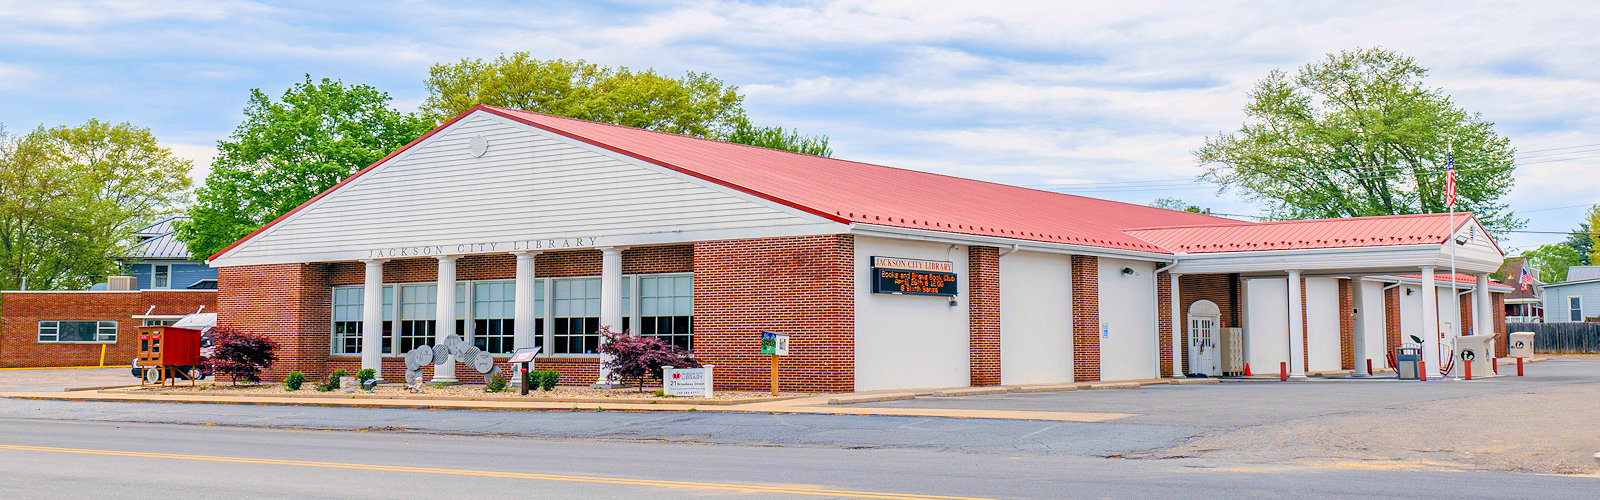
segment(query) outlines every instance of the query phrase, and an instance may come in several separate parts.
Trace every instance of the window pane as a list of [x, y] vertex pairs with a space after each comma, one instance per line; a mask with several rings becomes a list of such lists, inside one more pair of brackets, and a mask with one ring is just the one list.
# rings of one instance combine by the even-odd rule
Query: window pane
[[687, 349], [692, 346], [693, 293], [692, 276], [641, 276], [641, 334], [656, 337], [665, 343]]

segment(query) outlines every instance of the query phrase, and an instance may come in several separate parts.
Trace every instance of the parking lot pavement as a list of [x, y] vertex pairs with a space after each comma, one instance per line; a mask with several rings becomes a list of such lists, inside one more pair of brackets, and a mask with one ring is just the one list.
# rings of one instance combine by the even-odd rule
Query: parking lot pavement
[[[1183, 386], [1155, 385], [1135, 389], [1093, 390], [1041, 393], [1017, 393], [949, 398], [930, 398], [857, 404], [850, 406], [881, 408], [937, 408], [1124, 413], [1139, 414], [1116, 423], [1197, 426], [1223, 429], [1266, 424], [1340, 413], [1366, 411], [1459, 398], [1521, 392], [1542, 387], [1600, 383], [1600, 357], [1552, 357], [1546, 362], [1527, 365], [1525, 377], [1506, 376], [1468, 381], [1432, 380], [1425, 382], [1372, 379], [1313, 380], [1292, 382], [1227, 382], [1220, 384]], [[1502, 373], [1513, 373], [1513, 369], [1502, 368]]]
[[50, 392], [59, 391], [69, 388], [137, 385], [139, 380], [132, 377], [128, 368], [73, 368], [69, 369], [0, 369], [0, 392]]

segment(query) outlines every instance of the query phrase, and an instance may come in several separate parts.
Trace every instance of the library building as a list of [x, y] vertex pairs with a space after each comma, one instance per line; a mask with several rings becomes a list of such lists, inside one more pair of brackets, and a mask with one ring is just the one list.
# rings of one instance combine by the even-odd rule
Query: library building
[[[601, 328], [657, 337], [716, 367], [717, 389], [765, 389], [771, 360], [760, 351], [763, 331], [788, 334], [790, 355], [781, 358], [782, 390], [819, 392], [1033, 384], [1277, 372], [1293, 377], [1383, 368], [1386, 352], [1405, 343], [1421, 348], [1424, 357], [1448, 358], [1465, 336], [1504, 336], [1503, 296], [1512, 289], [1490, 279], [1504, 254], [1471, 213], [1276, 222], [1249, 222], [479, 105], [374, 164], [208, 259], [218, 273], [218, 324], [270, 335], [281, 347], [268, 379], [371, 367], [395, 383], [406, 373], [404, 353], [454, 335], [502, 363], [516, 347], [541, 347], [536, 367], [560, 370], [563, 384], [591, 384], [605, 378], [598, 353]], [[449, 362], [427, 369], [428, 380], [476, 382], [482, 375]]]

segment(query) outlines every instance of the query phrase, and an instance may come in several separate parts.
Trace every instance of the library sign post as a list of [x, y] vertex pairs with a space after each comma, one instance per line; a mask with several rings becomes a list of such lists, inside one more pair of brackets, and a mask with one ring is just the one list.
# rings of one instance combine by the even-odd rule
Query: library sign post
[[778, 380], [779, 366], [779, 357], [789, 355], [789, 335], [784, 333], [768, 332], [761, 332], [761, 353], [771, 355], [771, 395], [777, 395], [779, 384]]

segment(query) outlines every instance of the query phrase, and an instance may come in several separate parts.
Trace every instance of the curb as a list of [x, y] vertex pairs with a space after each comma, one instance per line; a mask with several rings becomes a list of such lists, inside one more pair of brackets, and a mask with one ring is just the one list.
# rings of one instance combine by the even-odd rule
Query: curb
[[854, 396], [845, 396], [835, 397], [828, 399], [827, 404], [832, 405], [838, 405], [862, 403], [916, 399], [916, 395], [912, 393], [886, 393], [884, 394], [874, 394]]
[[[120, 390], [113, 388], [83, 388], [78, 390], [95, 390], [99, 394], [141, 396], [182, 396], [248, 398], [320, 399], [353, 400], [490, 402], [521, 403], [624, 404], [650, 405], [655, 404], [712, 406], [726, 406], [772, 402], [816, 396], [812, 395], [798, 395], [745, 399], [681, 399], [597, 398], [557, 398], [537, 399], [481, 398], [454, 396], [409, 395], [397, 397], [356, 393], [319, 393], [311, 392], [296, 394], [286, 391], [282, 394], [257, 394], [193, 393], [183, 394]], [[218, 401], [225, 405], [233, 402]]]
[[956, 397], [965, 396], [984, 395], [1003, 394], [1013, 391], [1009, 388], [1005, 387], [975, 387], [977, 388], [963, 389], [943, 390], [932, 393], [930, 397]]

